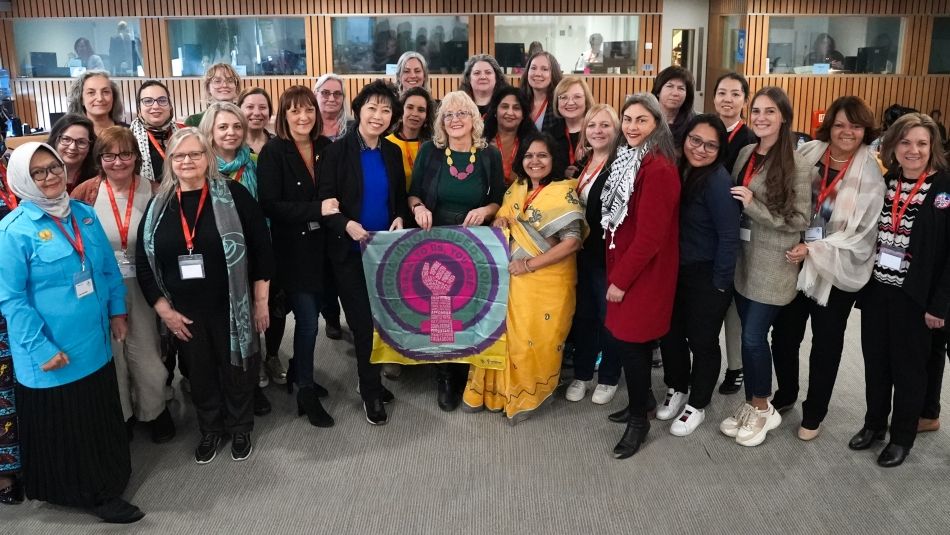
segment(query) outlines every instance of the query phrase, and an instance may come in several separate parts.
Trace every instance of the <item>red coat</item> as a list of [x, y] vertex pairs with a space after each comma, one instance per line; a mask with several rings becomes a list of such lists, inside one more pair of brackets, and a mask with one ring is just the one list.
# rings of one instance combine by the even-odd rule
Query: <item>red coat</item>
[[[652, 154], [644, 158], [636, 178], [626, 218], [611, 237], [608, 232], [606, 258], [607, 282], [627, 292], [620, 303], [607, 302], [606, 327], [614, 337], [622, 341], [642, 343], [658, 339], [669, 331], [679, 264], [679, 249], [678, 238], [681, 183], [676, 166], [664, 157]], [[616, 248], [609, 248], [612, 241]]]

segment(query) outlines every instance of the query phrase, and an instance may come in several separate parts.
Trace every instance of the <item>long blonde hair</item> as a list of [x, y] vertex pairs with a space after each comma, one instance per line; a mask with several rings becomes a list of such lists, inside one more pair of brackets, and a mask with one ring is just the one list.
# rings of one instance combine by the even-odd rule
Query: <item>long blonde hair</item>
[[445, 127], [444, 119], [445, 113], [449, 108], [457, 108], [471, 113], [473, 125], [471, 134], [473, 146], [479, 149], [484, 149], [488, 145], [483, 137], [484, 127], [484, 122], [475, 103], [469, 95], [462, 91], [453, 91], [444, 96], [435, 118], [433, 141], [435, 146], [441, 149], [446, 147], [448, 143], [448, 137]]

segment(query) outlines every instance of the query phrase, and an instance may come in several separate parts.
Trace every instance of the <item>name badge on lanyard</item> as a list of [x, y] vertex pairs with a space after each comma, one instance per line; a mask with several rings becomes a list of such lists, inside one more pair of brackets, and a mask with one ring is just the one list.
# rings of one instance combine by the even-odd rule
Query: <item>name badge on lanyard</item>
[[188, 255], [181, 255], [178, 257], [178, 261], [180, 272], [180, 276], [182, 280], [205, 279], [205, 273], [203, 261], [203, 255], [199, 254], [190, 254]]
[[808, 243], [815, 241], [822, 240], [824, 236], [824, 228], [821, 226], [813, 226], [806, 229], [805, 234], [805, 242]]
[[198, 221], [208, 196], [209, 186], [205, 182], [199, 202], [197, 212], [195, 218], [194, 229], [189, 228], [181, 204], [181, 189], [179, 188], [177, 193], [179, 202], [180, 217], [188, 254], [179, 256], [178, 261], [181, 280], [193, 280], [205, 278], [205, 272], [202, 254], [193, 254], [195, 233], [197, 229]]
[[122, 277], [125, 279], [136, 278], [136, 273], [135, 265], [129, 258], [125, 251], [115, 251], [114, 254]]
[[95, 291], [91, 271], [87, 271], [83, 270], [74, 274], [74, 287], [77, 298], [83, 298], [94, 293]]
[[86, 261], [85, 250], [82, 237], [79, 226], [77, 222], [77, 216], [73, 213], [71, 220], [74, 236], [75, 237], [71, 237], [60, 220], [56, 218], [53, 219], [59, 229], [70, 244], [80, 257], [81, 266], [81, 270], [73, 275], [74, 289], [77, 298], [83, 298], [94, 293], [95, 291], [91, 270], [86, 270]]
[[881, 246], [879, 253], [879, 262], [881, 266], [898, 272], [901, 268], [902, 262], [906, 254], [906, 250], [902, 248], [897, 247]]

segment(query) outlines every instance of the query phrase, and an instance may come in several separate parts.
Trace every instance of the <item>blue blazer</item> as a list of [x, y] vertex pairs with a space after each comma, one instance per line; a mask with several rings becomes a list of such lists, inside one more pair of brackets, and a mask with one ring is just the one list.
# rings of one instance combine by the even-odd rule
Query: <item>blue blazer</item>
[[[100, 369], [112, 359], [110, 317], [126, 314], [125, 288], [111, 245], [92, 208], [77, 201], [70, 201], [72, 216], [77, 219], [85, 250], [85, 270], [91, 271], [95, 292], [80, 299], [76, 297], [74, 276], [83, 269], [78, 254], [59, 229], [52, 218], [31, 202], [24, 202], [0, 222], [0, 310], [7, 319], [10, 342], [17, 381], [30, 388], [47, 388], [61, 386], [81, 379]], [[57, 370], [45, 372], [40, 367], [61, 351], [69, 357], [69, 364]], [[72, 224], [66, 221], [63, 226], [71, 233]]]

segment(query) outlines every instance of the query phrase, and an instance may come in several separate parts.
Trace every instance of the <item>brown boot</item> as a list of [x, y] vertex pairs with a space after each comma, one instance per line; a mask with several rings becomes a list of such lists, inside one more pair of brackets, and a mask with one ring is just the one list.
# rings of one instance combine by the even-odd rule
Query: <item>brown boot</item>
[[940, 426], [939, 418], [932, 419], [920, 417], [918, 421], [918, 425], [917, 430], [918, 433], [929, 432], [933, 432], [939, 430]]

